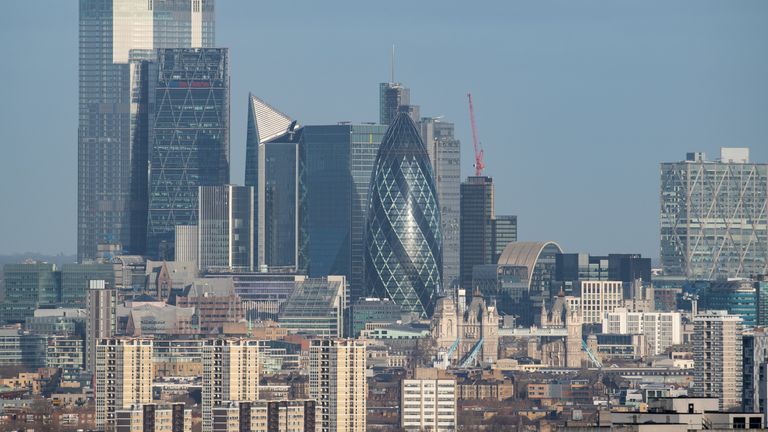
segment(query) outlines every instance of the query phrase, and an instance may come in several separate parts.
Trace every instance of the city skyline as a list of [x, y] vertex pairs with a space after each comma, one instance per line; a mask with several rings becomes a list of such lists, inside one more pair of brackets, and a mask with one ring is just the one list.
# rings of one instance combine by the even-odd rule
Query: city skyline
[[[396, 44], [395, 79], [411, 89], [411, 103], [421, 106], [422, 116], [440, 116], [456, 124], [456, 136], [462, 143], [462, 179], [471, 174], [471, 144], [465, 92], [471, 90], [475, 97], [480, 138], [486, 150], [486, 172], [497, 183], [497, 212], [519, 216], [521, 240], [554, 240], [570, 251], [605, 252], [623, 250], [658, 258], [659, 162], [678, 161], [686, 151], [704, 151], [713, 158], [721, 147], [751, 147], [754, 162], [768, 161], [768, 128], [761, 120], [768, 112], [767, 55], [753, 55], [768, 30], [758, 25], [768, 16], [768, 6], [755, 2], [749, 7], [705, 2], [668, 4], [660, 15], [657, 5], [598, 5], [592, 2], [545, 11], [527, 2], [499, 6], [497, 11], [448, 7], [432, 15], [427, 5], [415, 5], [403, 25], [430, 30], [427, 38], [415, 31], [401, 33], [369, 18], [365, 7], [354, 8], [339, 18], [314, 3], [291, 9], [294, 14], [319, 17], [294, 34], [284, 36], [256, 52], [247, 19], [258, 12], [266, 16], [285, 16], [283, 6], [217, 3], [217, 45], [232, 49], [231, 182], [243, 185], [246, 126], [245, 101], [249, 90], [310, 125], [343, 121], [375, 121], [378, 116], [378, 83], [389, 80], [391, 44]], [[0, 73], [6, 82], [17, 82], [10, 94], [17, 104], [7, 104], [2, 112], [15, 154], [0, 161], [0, 175], [5, 185], [1, 198], [12, 205], [0, 218], [0, 254], [26, 252], [75, 253], [77, 88], [73, 85], [31, 85], [38, 82], [77, 82], [77, 4], [61, 2], [45, 8], [13, 3], [1, 30], [27, 43], [11, 45], [10, 58], [22, 60]], [[281, 72], [261, 67], [258, 60], [290, 49], [291, 55], [281, 59]], [[328, 66], [308, 75], [302, 65], [316, 61], [325, 55]], [[258, 30], [264, 36], [286, 22], [265, 20]], [[50, 62], [62, 72], [52, 81], [44, 72]], [[45, 59], [29, 58], [22, 53], [45, 48]], [[28, 198], [54, 184], [44, 200]], [[19, 27], [32, 19], [52, 26]], [[371, 28], [352, 41], [349, 33]], [[320, 28], [339, 28], [310, 38]], [[708, 35], [713, 24], [722, 30]], [[498, 48], [473, 49], [484, 44]], [[42, 119], [48, 127], [34, 127]], [[339, 102], [326, 103], [334, 95]]]

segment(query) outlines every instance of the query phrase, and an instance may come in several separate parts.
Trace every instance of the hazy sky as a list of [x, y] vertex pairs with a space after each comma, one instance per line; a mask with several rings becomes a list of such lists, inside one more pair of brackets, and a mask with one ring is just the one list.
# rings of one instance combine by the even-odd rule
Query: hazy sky
[[[498, 214], [518, 214], [520, 240], [557, 240], [567, 251], [636, 252], [658, 257], [659, 162], [683, 159], [686, 151], [700, 150], [715, 158], [720, 146], [750, 146], [753, 160], [768, 160], [768, 1], [658, 1], [439, 1], [321, 1], [284, 2], [217, 0], [217, 45], [231, 48], [232, 79], [231, 148], [233, 183], [243, 183], [247, 93], [253, 92], [304, 124], [378, 120], [378, 82], [388, 81], [391, 44], [397, 45], [396, 79], [411, 87], [412, 103], [421, 105], [422, 116], [439, 116], [456, 123], [457, 137], [463, 141], [462, 174], [473, 174], [466, 91], [473, 92], [479, 135], [486, 152], [486, 174], [495, 177]], [[78, 1], [6, 1], [0, 20], [0, 38], [3, 42], [0, 172], [0, 252], [76, 252]]]

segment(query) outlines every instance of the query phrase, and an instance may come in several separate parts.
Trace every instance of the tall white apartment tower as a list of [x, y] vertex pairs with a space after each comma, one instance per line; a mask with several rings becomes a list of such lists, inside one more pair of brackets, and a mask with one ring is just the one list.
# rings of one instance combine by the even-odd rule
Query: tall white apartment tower
[[351, 339], [324, 339], [311, 341], [310, 350], [310, 397], [317, 402], [316, 431], [321, 432], [364, 432], [366, 428], [366, 405], [367, 391], [366, 368], [366, 350], [364, 341]]
[[719, 408], [724, 411], [741, 409], [743, 379], [742, 370], [743, 366], [742, 337], [742, 318], [735, 315], [730, 315], [725, 311], [706, 311], [694, 317], [694, 395], [698, 397], [715, 397], [719, 399]]
[[153, 359], [153, 343], [152, 339], [134, 338], [108, 338], [97, 341], [96, 350], [95, 375], [94, 389], [96, 404], [96, 426], [98, 430], [115, 431], [115, 411], [129, 409], [134, 405], [151, 403], [152, 399]]
[[226, 402], [254, 401], [259, 399], [260, 358], [259, 340], [238, 338], [236, 339], [212, 339], [205, 341], [203, 348], [202, 422], [202, 430], [206, 432], [212, 430], [213, 408], [221, 406]]

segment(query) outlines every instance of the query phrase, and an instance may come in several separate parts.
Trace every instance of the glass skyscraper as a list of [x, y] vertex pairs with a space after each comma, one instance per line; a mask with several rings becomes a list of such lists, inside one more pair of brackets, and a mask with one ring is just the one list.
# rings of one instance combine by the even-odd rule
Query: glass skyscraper
[[722, 277], [749, 277], [768, 273], [768, 163], [749, 163], [749, 148], [721, 148], [721, 158], [717, 161], [707, 161], [702, 153], [689, 153], [685, 161], [661, 164], [661, 262], [665, 275], [710, 280]]
[[406, 312], [414, 312], [423, 318], [431, 317], [442, 282], [442, 238], [439, 207], [432, 169], [427, 150], [413, 121], [405, 111], [401, 111], [387, 130], [379, 149], [371, 178], [365, 238], [365, 260], [367, 285], [373, 294], [379, 297], [390, 298]]
[[256, 246], [254, 240], [255, 222], [254, 217], [255, 209], [253, 187], [225, 185], [223, 186], [203, 186], [199, 188], [198, 257], [200, 270], [205, 271], [215, 270], [234, 271], [254, 271], [254, 252]]
[[297, 267], [299, 246], [298, 191], [298, 145], [303, 130], [290, 118], [254, 95], [249, 95], [245, 182], [246, 186], [253, 186], [255, 193], [258, 247], [256, 263], [260, 267], [264, 265], [271, 267]]
[[164, 49], [158, 51], [158, 77], [155, 87], [155, 108], [149, 164], [149, 195], [147, 241], [147, 255], [161, 259], [173, 259], [175, 225], [196, 225], [198, 221], [198, 186], [222, 186], [229, 183], [229, 73], [228, 50], [223, 48], [193, 48], [189, 49]]
[[420, 122], [422, 137], [430, 158], [435, 178], [435, 184], [441, 209], [441, 229], [443, 236], [443, 266], [442, 275], [445, 289], [453, 289], [459, 286], [460, 261], [459, 251], [460, 243], [460, 141], [454, 137], [454, 124], [437, 118], [422, 118]]
[[387, 126], [372, 124], [338, 124], [338, 125], [303, 126], [299, 148], [299, 194], [300, 244], [299, 267], [307, 271], [310, 277], [321, 277], [329, 275], [344, 275], [349, 282], [351, 302], [366, 295], [364, 279], [364, 236], [370, 179], [379, 147]]
[[[142, 153], [134, 150], [131, 135], [131, 72], [129, 64], [132, 50], [150, 51], [157, 48], [188, 47], [209, 47], [214, 45], [214, 0], [79, 0], [79, 110], [78, 135], [78, 260], [96, 258], [98, 243], [119, 244], [129, 250], [144, 247], [131, 245], [131, 226], [142, 223], [132, 221], [131, 187], [135, 173], [133, 159]], [[146, 170], [139, 175], [146, 176]]]

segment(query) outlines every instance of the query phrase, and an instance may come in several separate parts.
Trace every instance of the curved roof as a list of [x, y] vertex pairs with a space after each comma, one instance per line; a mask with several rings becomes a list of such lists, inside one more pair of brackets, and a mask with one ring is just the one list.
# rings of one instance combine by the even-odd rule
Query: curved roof
[[528, 269], [529, 287], [530, 289], [530, 279], [536, 264], [542, 252], [546, 247], [551, 245], [557, 248], [558, 252], [562, 254], [562, 249], [557, 243], [550, 241], [544, 242], [512, 242], [507, 245], [499, 258], [498, 265], [524, 266]]

